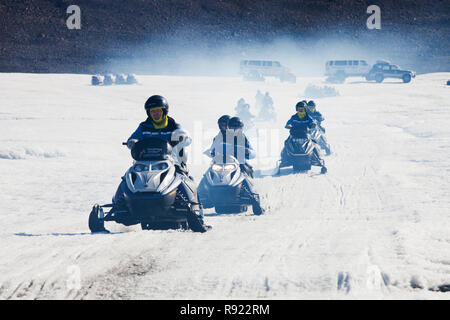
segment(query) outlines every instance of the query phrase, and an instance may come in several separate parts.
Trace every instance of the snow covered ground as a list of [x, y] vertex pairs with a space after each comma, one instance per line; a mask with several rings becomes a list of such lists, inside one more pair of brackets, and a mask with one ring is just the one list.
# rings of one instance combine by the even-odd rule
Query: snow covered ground
[[216, 118], [225, 113], [232, 114], [238, 98], [244, 97], [253, 107], [256, 90], [269, 91], [274, 100], [277, 117], [276, 122], [260, 123], [249, 134], [262, 157], [254, 161], [255, 170], [273, 168], [287, 134], [283, 127], [308, 84], [324, 85], [322, 78], [299, 78], [296, 84], [282, 84], [275, 79], [260, 83], [244, 82], [238, 78], [139, 76], [140, 85], [126, 86], [92, 87], [88, 75], [0, 74], [0, 299], [232, 299], [401, 299], [450, 299], [450, 273], [450, 87], [444, 85], [450, 73], [419, 75], [410, 85], [395, 81], [368, 83], [356, 78], [335, 86], [341, 96], [315, 100], [326, 119], [324, 123], [333, 154], [325, 159], [329, 173], [319, 176], [317, 168], [306, 174], [257, 178], [255, 183], [267, 212], [258, 218], [249, 213], [234, 215], [217, 215], [209, 209], [204, 220], [214, 228], [205, 234], [176, 231], [141, 231], [139, 227], [126, 227], [112, 223], [106, 225], [113, 233], [92, 235], [86, 224], [92, 204], [109, 202], [123, 174], [131, 163], [129, 151], [121, 145], [145, 117], [143, 102], [152, 94], [164, 94], [170, 102], [170, 114], [190, 132], [194, 140], [190, 154], [190, 170], [198, 182], [208, 165], [208, 159], [201, 155], [217, 131]]

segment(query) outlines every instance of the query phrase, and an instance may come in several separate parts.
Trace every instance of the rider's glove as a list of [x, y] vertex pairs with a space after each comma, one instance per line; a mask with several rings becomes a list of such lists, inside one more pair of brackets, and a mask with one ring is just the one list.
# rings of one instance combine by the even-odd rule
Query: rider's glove
[[127, 147], [131, 150], [134, 146], [137, 141], [138, 143], [138, 140], [136, 139], [131, 139], [127, 141]]

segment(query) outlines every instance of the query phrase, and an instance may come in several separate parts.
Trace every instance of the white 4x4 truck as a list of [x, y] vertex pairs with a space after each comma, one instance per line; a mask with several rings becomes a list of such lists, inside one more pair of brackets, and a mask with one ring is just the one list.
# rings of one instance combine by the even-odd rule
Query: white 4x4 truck
[[364, 77], [368, 82], [373, 80], [379, 83], [388, 78], [395, 78], [400, 79], [405, 83], [409, 83], [416, 75], [414, 71], [400, 69], [397, 65], [393, 65], [387, 61], [378, 60], [371, 68], [365, 60], [331, 60], [326, 62], [326, 69], [325, 74], [329, 82], [343, 83], [347, 77], [359, 76]]
[[285, 81], [295, 83], [296, 81], [296, 77], [288, 68], [281, 65], [279, 61], [259, 60], [240, 60], [240, 68], [239, 72], [245, 80], [254, 81], [264, 81], [264, 77], [268, 76], [275, 77], [279, 78], [281, 82]]
[[412, 79], [416, 77], [416, 73], [414, 71], [406, 70], [401, 69], [399, 66], [390, 63], [386, 61], [377, 61], [369, 72], [365, 77], [367, 81], [374, 80], [380, 84], [384, 79], [388, 78], [392, 78], [401, 79], [405, 83], [409, 83]]

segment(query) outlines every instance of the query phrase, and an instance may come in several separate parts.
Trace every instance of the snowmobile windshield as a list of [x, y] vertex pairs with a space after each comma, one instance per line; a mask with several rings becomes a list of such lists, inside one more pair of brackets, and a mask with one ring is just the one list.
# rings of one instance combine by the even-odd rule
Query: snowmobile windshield
[[308, 139], [308, 135], [307, 131], [303, 128], [299, 127], [294, 127], [290, 129], [290, 136], [294, 137], [292, 138], [297, 138]]
[[155, 138], [147, 138], [137, 142], [134, 146], [131, 151], [132, 158], [137, 161], [141, 161], [166, 160], [171, 156], [172, 152], [172, 148], [170, 144], [166, 141], [161, 139]]

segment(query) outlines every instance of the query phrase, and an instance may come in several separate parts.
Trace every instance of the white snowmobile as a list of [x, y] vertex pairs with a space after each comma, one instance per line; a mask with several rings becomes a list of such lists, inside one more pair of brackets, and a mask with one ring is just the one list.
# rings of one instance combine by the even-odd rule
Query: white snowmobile
[[[248, 166], [239, 164], [238, 160], [233, 156], [229, 155], [234, 153], [225, 152], [228, 156], [220, 152], [216, 152], [210, 167], [206, 172], [198, 188], [199, 200], [203, 208], [215, 208], [216, 213], [237, 213], [246, 212], [250, 204], [254, 214], [259, 215], [263, 214], [263, 209], [261, 208], [259, 195], [253, 191], [253, 185], [251, 181], [252, 169]], [[208, 149], [205, 154], [211, 156]], [[234, 147], [230, 145], [226, 144], [230, 148]], [[238, 145], [237, 148], [243, 148]]]
[[[95, 204], [89, 216], [89, 227], [92, 232], [108, 232], [104, 226], [104, 221], [114, 221], [128, 226], [140, 223], [143, 230], [155, 229], [159, 230], [174, 229], [190, 229], [195, 232], [205, 232], [209, 228], [203, 224], [203, 214], [198, 202], [195, 183], [186, 175], [177, 172], [172, 155], [172, 147], [168, 142], [157, 138], [146, 138], [136, 143], [131, 151], [134, 162], [124, 175], [111, 204], [101, 205]], [[111, 208], [109, 212], [104, 212], [103, 208]]]

